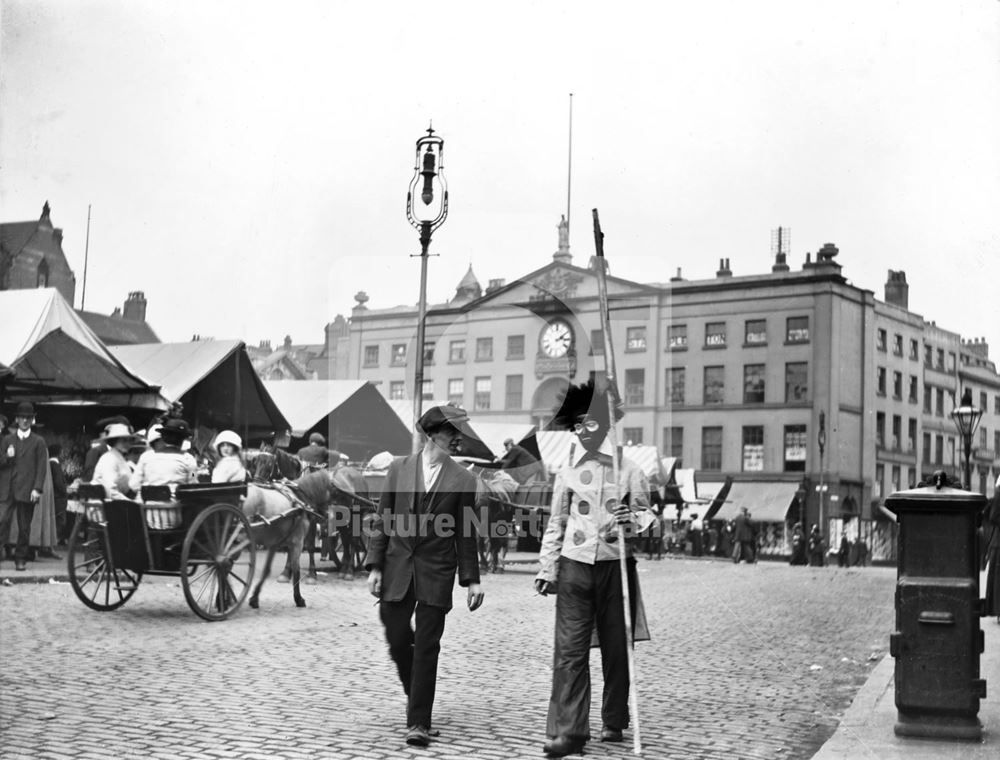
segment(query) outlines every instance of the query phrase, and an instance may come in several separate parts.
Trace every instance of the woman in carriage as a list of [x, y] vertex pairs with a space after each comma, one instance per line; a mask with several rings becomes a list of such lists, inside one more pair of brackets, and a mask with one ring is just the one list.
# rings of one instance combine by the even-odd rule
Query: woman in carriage
[[143, 485], [177, 485], [197, 482], [197, 463], [192, 455], [182, 451], [182, 445], [190, 435], [190, 428], [185, 421], [171, 417], [165, 421], [159, 432], [164, 446], [158, 451], [148, 452], [141, 457], [129, 482], [130, 488], [138, 493]]
[[100, 458], [95, 467], [92, 483], [103, 485], [107, 499], [130, 499], [134, 489], [130, 489], [130, 478], [133, 470], [126, 458], [137, 437], [132, 433], [128, 424], [112, 423], [107, 428], [101, 439], [109, 448]]
[[219, 458], [212, 472], [211, 481], [215, 483], [241, 483], [247, 480], [247, 472], [242, 460], [242, 440], [239, 435], [232, 431], [226, 430], [218, 434], [215, 441], [215, 445]]

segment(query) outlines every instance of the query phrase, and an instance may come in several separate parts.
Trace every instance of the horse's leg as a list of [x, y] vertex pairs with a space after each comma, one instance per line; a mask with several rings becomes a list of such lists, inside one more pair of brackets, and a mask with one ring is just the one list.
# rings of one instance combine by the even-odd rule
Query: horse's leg
[[290, 548], [286, 554], [286, 560], [285, 565], [281, 573], [276, 578], [276, 582], [281, 583], [289, 583], [293, 574], [293, 568], [291, 560], [291, 553]]
[[303, 512], [289, 539], [289, 559], [292, 569], [292, 578], [293, 598], [297, 607], [305, 607], [306, 603], [301, 594], [300, 583], [301, 576], [300, 561], [305, 535], [308, 531], [308, 523], [311, 522], [309, 515]]
[[315, 561], [315, 541], [318, 523], [310, 517], [308, 517], [308, 526], [304, 542], [304, 546], [308, 556], [309, 563], [306, 578], [304, 582], [308, 585], [315, 585], [317, 582], [317, 575]]
[[269, 546], [267, 549], [267, 555], [259, 579], [254, 588], [249, 601], [249, 606], [254, 609], [257, 609], [259, 605], [259, 594], [263, 584], [270, 573], [271, 567], [275, 552], [275, 547]]

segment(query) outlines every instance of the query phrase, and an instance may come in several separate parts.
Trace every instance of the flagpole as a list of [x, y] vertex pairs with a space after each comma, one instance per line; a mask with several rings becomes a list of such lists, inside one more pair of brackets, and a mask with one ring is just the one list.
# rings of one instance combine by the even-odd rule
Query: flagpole
[[[615, 416], [616, 403], [620, 398], [618, 390], [606, 281], [606, 263], [603, 246], [603, 233], [600, 226], [597, 208], [592, 211], [596, 251], [596, 271], [604, 346], [604, 362], [607, 381], [606, 397], [608, 406], [609, 422], [608, 436], [611, 442], [613, 483], [618, 491], [617, 498], [621, 497], [620, 464], [618, 450], [618, 439]], [[618, 522], [617, 530], [626, 642], [627, 660], [630, 685], [630, 705], [633, 724], [633, 753], [641, 755], [641, 738], [635, 670], [630, 597], [627, 568], [625, 533], [623, 525]]]

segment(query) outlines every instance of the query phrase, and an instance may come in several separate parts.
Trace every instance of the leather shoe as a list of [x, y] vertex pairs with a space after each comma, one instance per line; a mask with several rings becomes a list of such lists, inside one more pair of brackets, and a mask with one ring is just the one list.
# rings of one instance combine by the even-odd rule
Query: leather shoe
[[560, 736], [545, 743], [543, 748], [544, 752], [547, 757], [562, 757], [573, 754], [581, 754], [585, 743], [584, 740], [576, 737]]
[[622, 730], [609, 727], [604, 727], [601, 732], [600, 739], [601, 742], [623, 742], [623, 734]]
[[407, 744], [415, 746], [428, 746], [431, 740], [430, 733], [424, 726], [416, 725], [408, 728], [405, 739]]
[[26, 561], [22, 559], [15, 559], [15, 571], [26, 571]]

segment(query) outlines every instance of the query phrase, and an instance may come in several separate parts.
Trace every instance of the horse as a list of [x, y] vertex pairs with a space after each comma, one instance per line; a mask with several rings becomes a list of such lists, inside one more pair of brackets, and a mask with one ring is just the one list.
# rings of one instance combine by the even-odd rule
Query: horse
[[251, 608], [258, 609], [260, 590], [270, 571], [275, 552], [280, 546], [287, 545], [293, 596], [297, 608], [306, 606], [300, 590], [300, 578], [299, 561], [304, 541], [310, 525], [314, 523], [313, 515], [323, 513], [333, 495], [335, 488], [330, 474], [323, 469], [304, 474], [292, 482], [292, 495], [282, 487], [275, 488], [256, 483], [247, 484], [247, 495], [242, 504], [243, 512], [251, 522], [253, 539], [267, 549], [267, 556], [260, 576], [252, 592], [249, 602]]
[[509, 538], [513, 531], [513, 520], [515, 509], [512, 500], [518, 487], [517, 481], [504, 470], [474, 472], [477, 478], [477, 505], [486, 505], [487, 525], [487, 536], [480, 536], [479, 545], [481, 569], [492, 573], [503, 573]]
[[[346, 580], [354, 580], [355, 564], [360, 565], [365, 549], [362, 526], [369, 515], [375, 511], [376, 504], [369, 497], [367, 484], [361, 470], [349, 464], [337, 464], [330, 472], [333, 485], [333, 493], [330, 512], [331, 532], [330, 558], [335, 562], [341, 579]], [[333, 544], [332, 539], [335, 533], [343, 557], [339, 561], [336, 555], [338, 546]], [[310, 573], [314, 573], [312, 557], [310, 553]]]

